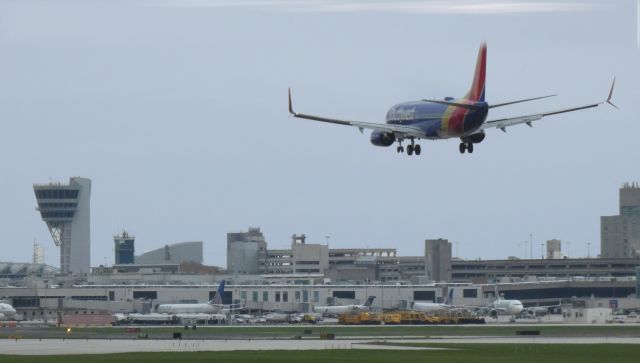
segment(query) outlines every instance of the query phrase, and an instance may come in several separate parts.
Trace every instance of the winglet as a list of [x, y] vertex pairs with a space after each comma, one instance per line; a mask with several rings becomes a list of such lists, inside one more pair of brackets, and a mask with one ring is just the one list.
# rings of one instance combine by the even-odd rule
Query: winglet
[[606, 103], [610, 104], [612, 106], [617, 109], [619, 109], [616, 105], [611, 102], [611, 100], [615, 84], [616, 77], [614, 76], [613, 80], [608, 97], [606, 101]]
[[288, 105], [289, 113], [295, 116], [297, 114], [293, 111], [292, 104], [291, 95], [291, 91], [289, 87], [288, 92]]

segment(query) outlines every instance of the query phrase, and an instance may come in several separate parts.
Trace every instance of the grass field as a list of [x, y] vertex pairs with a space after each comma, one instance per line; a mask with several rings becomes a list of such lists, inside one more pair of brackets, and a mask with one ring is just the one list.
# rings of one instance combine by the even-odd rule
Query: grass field
[[[640, 337], [640, 325], [573, 326], [565, 325], [542, 325], [538, 326], [504, 325], [497, 326], [487, 325], [465, 326], [354, 326], [350, 327], [338, 326], [314, 326], [284, 325], [282, 326], [199, 327], [195, 330], [190, 329], [186, 330], [181, 326], [154, 328], [142, 328], [142, 333], [147, 334], [149, 339], [171, 339], [173, 332], [181, 332], [183, 339], [235, 339], [258, 338], [289, 338], [300, 335], [304, 338], [317, 338], [323, 333], [334, 333], [336, 337], [373, 336], [412, 336], [416, 337], [461, 336], [514, 336], [517, 330], [539, 330], [542, 336], [575, 337], [595, 336], [630, 337]], [[73, 328], [69, 335], [64, 328], [34, 328], [0, 329], [0, 338], [5, 338], [16, 335], [25, 338], [81, 338], [98, 339], [105, 338], [132, 339], [137, 337], [138, 333], [127, 333], [125, 327], [112, 327], [108, 328]], [[312, 334], [305, 334], [305, 330], [310, 330]]]
[[610, 344], [602, 345], [538, 344], [534, 345], [516, 344], [470, 344], [440, 345], [428, 344], [432, 347], [447, 347], [453, 350], [394, 351], [382, 350], [331, 350], [309, 351], [268, 351], [234, 352], [154, 353], [134, 353], [122, 354], [59, 356], [12, 356], [0, 355], [0, 362], [7, 363], [20, 362], [63, 362], [67, 363], [84, 362], [100, 363], [105, 362], [152, 362], [156, 363], [171, 362], [238, 362], [249, 363], [253, 362], [266, 363], [298, 362], [315, 363], [366, 362], [370, 363], [383, 362], [404, 362], [417, 363], [421, 362], [514, 363], [540, 362], [549, 363], [570, 363], [575, 362], [588, 363], [617, 362], [615, 363], [637, 362], [640, 355], [640, 345], [620, 345]]

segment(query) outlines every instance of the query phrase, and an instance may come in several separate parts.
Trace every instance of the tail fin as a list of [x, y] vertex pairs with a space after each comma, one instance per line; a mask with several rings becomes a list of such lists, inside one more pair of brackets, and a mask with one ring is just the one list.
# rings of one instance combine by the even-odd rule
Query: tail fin
[[375, 296], [369, 296], [366, 302], [365, 302], [364, 306], [369, 307], [371, 307], [372, 303], [375, 298]]
[[486, 65], [486, 57], [487, 47], [486, 43], [482, 43], [479, 50], [476, 64], [473, 82], [469, 91], [465, 97], [465, 99], [472, 101], [485, 101], [485, 87]]
[[218, 305], [222, 305], [223, 303], [222, 299], [224, 292], [225, 279], [224, 281], [223, 279], [220, 283], [213, 300], [210, 301], [210, 304]]
[[452, 304], [453, 296], [453, 289], [452, 287], [449, 291], [448, 295], [444, 302], [444, 305], [450, 305]]

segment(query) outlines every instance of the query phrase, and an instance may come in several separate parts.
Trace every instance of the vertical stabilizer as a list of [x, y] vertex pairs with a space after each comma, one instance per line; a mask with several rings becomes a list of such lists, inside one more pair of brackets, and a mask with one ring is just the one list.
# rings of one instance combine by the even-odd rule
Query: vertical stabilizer
[[486, 59], [487, 47], [486, 43], [482, 43], [479, 50], [477, 59], [473, 81], [471, 87], [469, 91], [465, 97], [465, 99], [472, 101], [478, 101], [485, 102], [485, 87], [486, 65]]
[[453, 288], [451, 288], [450, 290], [449, 288], [449, 292], [447, 296], [447, 297], [444, 302], [444, 305], [450, 305], [452, 304], [453, 296]]
[[365, 304], [364, 305], [364, 306], [369, 307], [371, 307], [372, 303], [375, 298], [375, 296], [369, 296]]
[[213, 300], [210, 301], [210, 304], [218, 305], [222, 305], [223, 303], [222, 297], [223, 297], [224, 292], [225, 280], [222, 280], [220, 283]]

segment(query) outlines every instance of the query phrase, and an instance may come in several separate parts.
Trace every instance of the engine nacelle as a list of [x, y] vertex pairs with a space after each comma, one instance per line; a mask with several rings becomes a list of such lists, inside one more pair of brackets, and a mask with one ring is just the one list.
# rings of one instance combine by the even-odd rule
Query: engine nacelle
[[377, 130], [375, 130], [371, 133], [371, 137], [370, 140], [373, 145], [387, 147], [392, 145], [396, 140], [395, 136], [393, 133], [389, 133]]
[[477, 144], [475, 143], [480, 143], [484, 140], [486, 136], [483, 130], [474, 134], [460, 138], [462, 139], [460, 140], [466, 143], [472, 143]]

